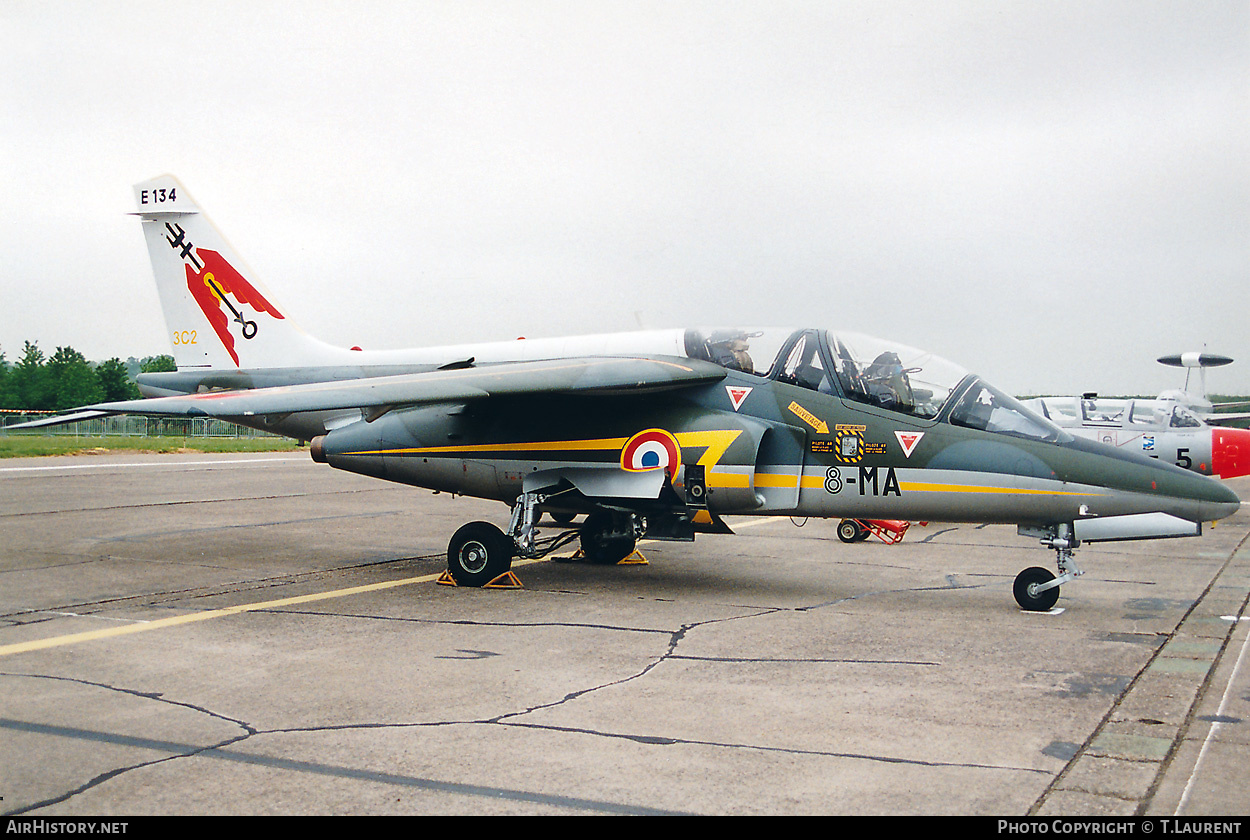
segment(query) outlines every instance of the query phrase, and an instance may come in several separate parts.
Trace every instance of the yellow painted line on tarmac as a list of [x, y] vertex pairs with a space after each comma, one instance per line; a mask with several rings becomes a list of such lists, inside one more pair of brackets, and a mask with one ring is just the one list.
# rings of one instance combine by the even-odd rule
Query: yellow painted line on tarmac
[[[424, 583], [435, 582], [442, 576], [441, 572], [323, 592], [238, 605], [155, 620], [137, 621], [133, 623], [0, 646], [1, 657], [169, 628], [241, 614], [281, 608]], [[771, 516], [734, 524], [735, 528], [744, 528], [775, 520]], [[534, 559], [515, 559], [512, 568], [548, 561], [549, 557]]]
[[[435, 581], [442, 575], [441, 571], [436, 573], [318, 593], [264, 601], [193, 613], [150, 621], [139, 621], [129, 624], [0, 646], [0, 657], [168, 628], [240, 614], [304, 604]], [[515, 560], [513, 567], [540, 561], [530, 560]]]

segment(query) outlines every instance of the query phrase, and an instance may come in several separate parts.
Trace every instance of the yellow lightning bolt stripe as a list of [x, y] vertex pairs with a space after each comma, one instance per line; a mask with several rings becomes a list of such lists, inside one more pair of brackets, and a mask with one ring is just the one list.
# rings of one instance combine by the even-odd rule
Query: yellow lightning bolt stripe
[[706, 446], [706, 450], [697, 463], [709, 468], [719, 463], [720, 459], [736, 439], [742, 434], [742, 430], [715, 430], [711, 431], [680, 432], [675, 435], [680, 446], [697, 448]]

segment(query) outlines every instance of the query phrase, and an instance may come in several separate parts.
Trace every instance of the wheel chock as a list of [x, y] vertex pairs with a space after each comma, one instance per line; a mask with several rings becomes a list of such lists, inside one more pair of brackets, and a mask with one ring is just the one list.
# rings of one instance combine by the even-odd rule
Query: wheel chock
[[511, 570], [500, 575], [484, 585], [483, 588], [502, 589], [523, 589], [522, 583]]
[[[523, 585], [513, 572], [509, 571], [498, 576], [479, 588], [505, 589], [523, 589]], [[444, 571], [435, 582], [439, 585], [458, 587], [459, 585], [448, 572]]]
[[[619, 561], [613, 565], [649, 565], [649, 561], [638, 550], [634, 550], [631, 554]], [[566, 557], [551, 557], [556, 562], [573, 562], [586, 559], [586, 555], [580, 547], [573, 554]]]
[[634, 550], [632, 553], [617, 563], [617, 565], [649, 565], [649, 562], [645, 556], [638, 550]]

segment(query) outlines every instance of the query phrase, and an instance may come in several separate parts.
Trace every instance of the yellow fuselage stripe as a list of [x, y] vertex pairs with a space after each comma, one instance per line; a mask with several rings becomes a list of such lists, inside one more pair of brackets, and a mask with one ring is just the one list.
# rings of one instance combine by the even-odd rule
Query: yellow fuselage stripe
[[[1072, 491], [974, 485], [941, 484], [935, 483], [901, 481], [898, 485], [902, 491], [914, 492], [962, 493], [1007, 494], [1065, 496], [1077, 496], [1100, 495], [1081, 491]], [[754, 486], [760, 488], [773, 488], [792, 489], [798, 486], [807, 489], [818, 489], [824, 487], [825, 479], [821, 476], [803, 476], [800, 483], [798, 476], [794, 475], [766, 473], [756, 473], [754, 477]]]
[[900, 488], [905, 491], [914, 492], [970, 493], [1009, 494], [1063, 496], [1077, 496], [1100, 495], [1081, 491], [1072, 491], [1036, 489], [1013, 487], [994, 487], [975, 485], [954, 485], [914, 482], [900, 482]]
[[[364, 455], [460, 454], [491, 452], [618, 451], [626, 445], [628, 438], [610, 438], [538, 442], [479, 444], [391, 449], [353, 452], [347, 454]], [[745, 473], [709, 472], [706, 480], [709, 486], [728, 488], [749, 488], [753, 485], [759, 488], [802, 489], [819, 489], [825, 485], [823, 476], [800, 476], [792, 474], [756, 473], [752, 476]], [[898, 484], [902, 491], [912, 492], [980, 494], [1005, 494], [1051, 496], [1077, 496], [1098, 495], [1085, 492], [1026, 488], [902, 481]], [[741, 434], [741, 430], [712, 430], [676, 433], [675, 437], [681, 447], [706, 448], [697, 463], [711, 469], [718, 465], [721, 457]]]
[[[619, 451], [627, 444], [628, 437], [613, 438], [511, 443], [474, 444], [369, 450], [344, 453], [351, 455], [379, 455], [460, 454], [492, 452], [614, 451]], [[677, 433], [675, 437], [680, 447], [706, 448], [698, 463], [706, 467], [714, 466], [742, 432], [738, 430], [710, 430]]]

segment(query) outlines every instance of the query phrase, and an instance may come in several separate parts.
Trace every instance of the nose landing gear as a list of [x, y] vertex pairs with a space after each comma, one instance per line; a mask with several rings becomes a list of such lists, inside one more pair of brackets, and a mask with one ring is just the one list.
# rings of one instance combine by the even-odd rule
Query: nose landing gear
[[1056, 561], [1059, 573], [1058, 577], [1042, 567], [1031, 567], [1022, 571], [1016, 578], [1013, 587], [1013, 593], [1022, 610], [1034, 612], [1044, 612], [1052, 609], [1058, 599], [1060, 586], [1084, 574], [1075, 562], [1073, 550], [1081, 544], [1075, 536], [1071, 524], [1061, 524], [1040, 529], [1027, 529], [1022, 527], [1018, 530], [1022, 535], [1039, 537], [1042, 544], [1054, 549], [1057, 554]]

